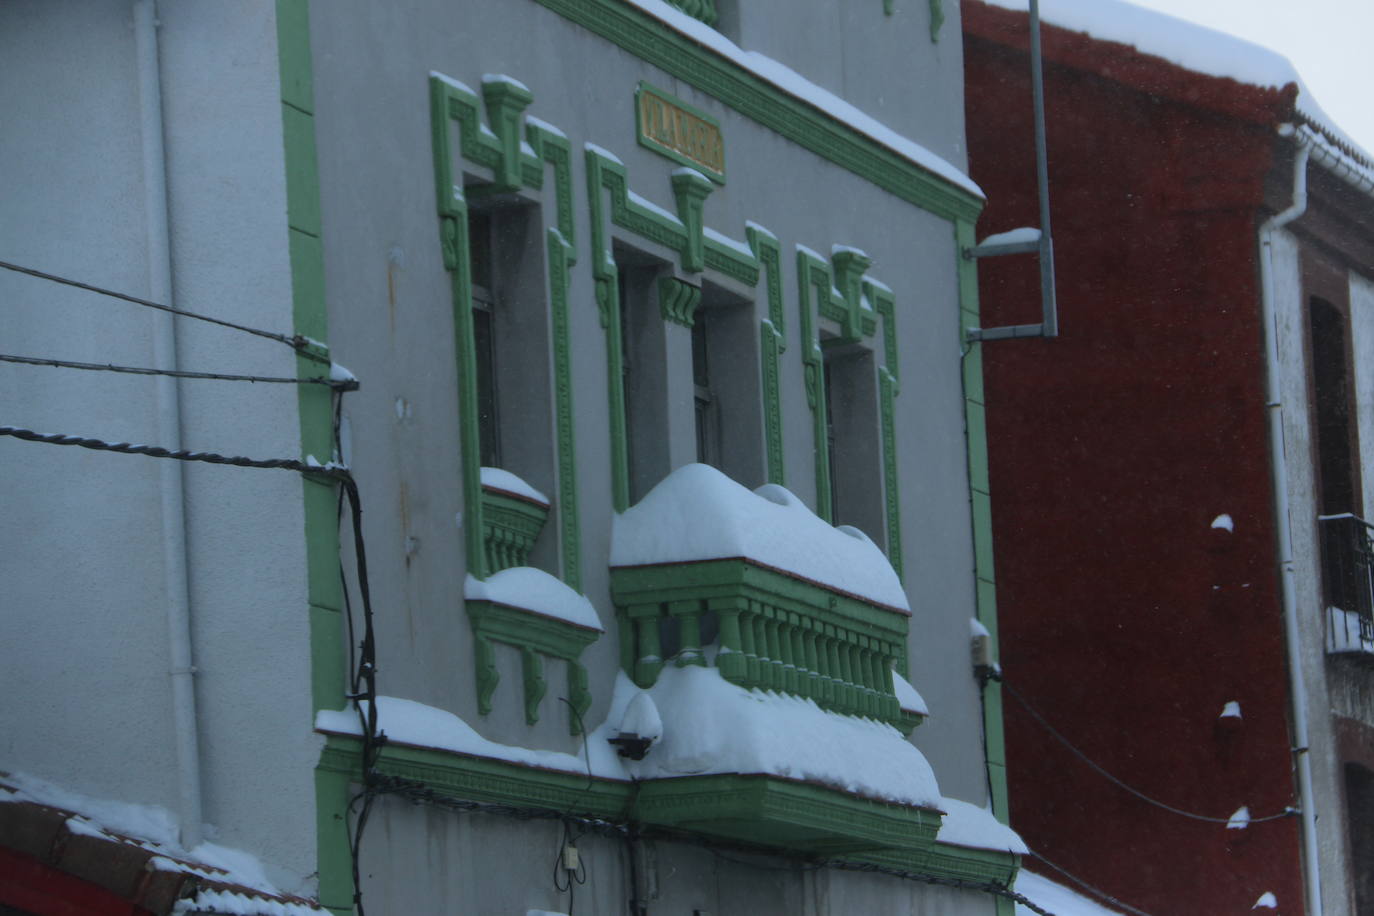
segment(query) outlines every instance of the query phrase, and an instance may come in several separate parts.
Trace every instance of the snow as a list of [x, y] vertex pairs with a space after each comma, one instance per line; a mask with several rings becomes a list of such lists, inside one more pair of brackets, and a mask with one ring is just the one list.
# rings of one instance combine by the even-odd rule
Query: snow
[[980, 246], [1022, 244], [1039, 242], [1042, 234], [1040, 229], [1032, 227], [1022, 227], [991, 235], [983, 239], [979, 244]]
[[595, 609], [587, 598], [548, 573], [534, 567], [512, 567], [495, 573], [482, 581], [469, 574], [465, 580], [464, 597], [469, 600], [482, 600], [530, 611], [546, 617], [563, 620], [581, 627], [598, 631], [604, 630]]
[[852, 246], [840, 244], [834, 244], [831, 249], [832, 253], [832, 257], [844, 253], [852, 254], [870, 260], [870, 256], [863, 250]]
[[613, 153], [603, 147], [589, 141], [584, 143], [584, 149], [600, 157], [608, 160], [619, 165], [624, 165], [623, 161]]
[[[938, 809], [941, 798], [933, 772], [922, 754], [891, 726], [874, 720], [826, 712], [811, 700], [770, 691], [750, 690], [728, 682], [713, 667], [666, 667], [649, 691], [666, 727], [643, 761], [626, 764], [636, 778], [661, 778], [701, 774], [760, 773], [821, 784], [865, 797]], [[617, 694], [637, 690], [622, 672], [618, 677]]]
[[[235, 884], [259, 893], [277, 895], [281, 893], [269, 879], [262, 863], [249, 852], [204, 841], [188, 851], [180, 845], [178, 820], [170, 811], [162, 807], [98, 798], [79, 793], [24, 773], [0, 773], [0, 803], [30, 802], [73, 813], [65, 823], [72, 833], [118, 841], [126, 838], [142, 848], [161, 853], [148, 861], [154, 868], [189, 872], [228, 884]], [[251, 902], [252, 908], [217, 910], [212, 907], [205, 911], [260, 916], [295, 916], [319, 911], [303, 906], [235, 895], [245, 902]], [[196, 898], [196, 906], [210, 894], [203, 890]], [[198, 911], [176, 909], [177, 913]]]
[[441, 72], [433, 70], [429, 72], [429, 76], [437, 79], [444, 83], [450, 87], [474, 96], [477, 94], [473, 89], [464, 83]]
[[990, 632], [984, 624], [976, 618], [970, 618], [970, 629], [972, 637], [990, 637]]
[[311, 907], [280, 901], [263, 899], [223, 890], [201, 890], [192, 898], [186, 898], [178, 901], [171, 912], [174, 916], [201, 913], [217, 916], [303, 916], [307, 914], [318, 916], [323, 911]]
[[[713, 667], [666, 667], [653, 687], [643, 692], [622, 672], [618, 673], [606, 721], [592, 731], [580, 755], [501, 744], [486, 739], [453, 713], [408, 700], [392, 697], [377, 697], [378, 720], [390, 743], [438, 749], [530, 766], [620, 781], [724, 773], [762, 774], [817, 783], [869, 798], [939, 809], [941, 798], [934, 775], [925, 757], [892, 726], [872, 720], [826, 712], [812, 701], [768, 691], [751, 690], [729, 683]], [[621, 759], [607, 740], [619, 734], [623, 723], [648, 713], [646, 708], [631, 715], [631, 704], [646, 694], [659, 715], [662, 736], [640, 762]], [[320, 711], [315, 718], [318, 732], [347, 735], [360, 735], [359, 715], [354, 709]]]
[[989, 809], [967, 802], [946, 797], [941, 799], [940, 806], [946, 813], [936, 840], [941, 843], [972, 848], [1005, 851], [1020, 855], [1028, 854], [1028, 848], [1016, 832], [998, 821]]
[[357, 377], [349, 370], [345, 367], [331, 360], [329, 377], [331, 381], [342, 382], [358, 382]]
[[675, 225], [681, 227], [682, 223], [675, 214], [631, 190], [627, 190], [627, 198], [631, 204], [653, 212]]
[[923, 698], [907, 680], [894, 670], [892, 674], [895, 695], [899, 703], [899, 708], [904, 711], [912, 712], [924, 716], [929, 716], [929, 709]]
[[1222, 529], [1230, 532], [1234, 532], [1234, 523], [1232, 517], [1228, 514], [1223, 513], [1215, 517], [1212, 521], [1210, 527], [1213, 529]]
[[796, 496], [781, 486], [769, 483], [752, 492], [706, 464], [688, 464], [671, 473], [634, 506], [615, 518], [612, 534], [611, 565], [615, 567], [689, 562], [696, 560], [743, 557], [785, 573], [906, 612], [910, 607], [900, 582], [884, 554], [867, 537], [855, 537], [835, 529], [812, 513]]
[[751, 261], [754, 259], [753, 251], [746, 243], [735, 240], [709, 227], [703, 227], [703, 233], [705, 237], [712, 240], [721, 245], [737, 252]]
[[1219, 718], [1225, 718], [1232, 717], [1237, 719], [1242, 718], [1241, 710], [1239, 702], [1233, 700], [1225, 703]]
[[[1343, 132], [1318, 104], [1288, 58], [1272, 50], [1237, 37], [1118, 0], [1043, 0], [1039, 9], [1042, 22], [1085, 33], [1099, 39], [1122, 43], [1201, 74], [1233, 79], [1256, 86], [1277, 88], [1296, 83], [1299, 91], [1296, 106], [1300, 112], [1369, 160], [1369, 154]], [[983, 0], [990, 5], [1023, 12], [1028, 11], [1028, 0]]]
[[744, 51], [716, 30], [676, 9], [662, 0], [626, 0], [676, 31], [795, 97], [810, 104], [835, 120], [871, 138], [909, 161], [980, 198], [985, 198], [980, 188], [964, 173], [920, 144], [899, 134], [854, 106], [765, 55]]
[[653, 700], [649, 693], [641, 691], [630, 702], [617, 732], [622, 735], [644, 738], [656, 741], [663, 735], [663, 726], [661, 717]]
[[1276, 896], [1271, 892], [1264, 892], [1257, 900], [1251, 909], [1264, 908], [1277, 908], [1277, 903]]
[[550, 134], [566, 139], [568, 135], [556, 126], [533, 115], [526, 115], [525, 122], [527, 126], [531, 126]]
[[483, 74], [482, 79], [483, 84], [503, 83], [528, 93], [533, 94], [529, 89], [527, 85], [515, 78], [505, 74]]
[[[1018, 872], [1013, 888], [1042, 908], [1058, 916], [1121, 916], [1119, 911], [1108, 909], [1087, 897], [1043, 876], [1022, 869]], [[1015, 909], [1016, 916], [1035, 916], [1032, 910], [1018, 903]]]
[[525, 916], [567, 916], [567, 914], [552, 911], [542, 910], [530, 909], [526, 911]]
[[690, 178], [697, 184], [709, 191], [714, 189], [713, 182], [698, 169], [686, 166], [682, 166], [672, 170], [671, 174], [674, 176], [684, 176]]
[[1235, 811], [1230, 817], [1226, 825], [1226, 829], [1236, 829], [1241, 830], [1245, 829], [1249, 826], [1251, 819], [1251, 815], [1248, 806], [1242, 806]]
[[550, 499], [543, 493], [526, 482], [516, 475], [503, 469], [487, 467], [481, 467], [480, 472], [480, 482], [483, 487], [502, 491], [526, 498], [540, 503], [547, 507], [550, 503]]
[[752, 228], [758, 233], [771, 239], [777, 242], [777, 236], [763, 225], [752, 220], [747, 220], [745, 224], [747, 228]]

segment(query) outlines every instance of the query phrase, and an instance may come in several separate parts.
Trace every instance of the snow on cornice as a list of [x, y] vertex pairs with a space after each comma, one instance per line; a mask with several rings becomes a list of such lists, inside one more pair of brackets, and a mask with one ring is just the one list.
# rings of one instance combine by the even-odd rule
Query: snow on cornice
[[744, 50], [714, 29], [660, 0], [625, 0], [630, 4], [676, 31], [790, 95], [816, 108], [834, 120], [861, 133], [916, 165], [982, 200], [986, 196], [974, 181], [954, 165], [920, 144], [904, 136], [836, 95], [812, 82], [781, 63], [763, 54]]
[[[1041, 0], [1040, 11], [1041, 22], [1088, 35], [1097, 39], [1124, 44], [1199, 74], [1229, 79], [1262, 88], [1281, 88], [1293, 83], [1298, 89], [1296, 104], [1298, 120], [1316, 131], [1340, 157], [1364, 173], [1374, 173], [1374, 157], [1348, 136], [1320, 106], [1292, 63], [1280, 53], [1232, 35], [1119, 0]], [[1028, 14], [1028, 0], [982, 0], [985, 4]]]

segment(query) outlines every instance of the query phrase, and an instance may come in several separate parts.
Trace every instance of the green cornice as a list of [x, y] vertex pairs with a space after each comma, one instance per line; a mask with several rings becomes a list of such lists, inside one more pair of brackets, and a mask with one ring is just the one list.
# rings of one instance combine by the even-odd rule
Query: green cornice
[[[376, 768], [382, 775], [419, 782], [436, 793], [455, 799], [596, 817], [612, 822], [653, 825], [690, 835], [708, 834], [789, 852], [842, 854], [845, 860], [885, 866], [930, 877], [1010, 885], [1020, 862], [1012, 853], [966, 848], [931, 841], [940, 820], [937, 812], [875, 801], [794, 781], [734, 774], [630, 782], [538, 768], [495, 759], [391, 743], [384, 747]], [[329, 735], [316, 770], [324, 780], [345, 780], [359, 773], [359, 741], [351, 736]], [[714, 827], [699, 831], [697, 822], [718, 820]], [[853, 852], [836, 852], [847, 844]]]
[[978, 197], [907, 159], [878, 142], [674, 30], [648, 14], [620, 0], [537, 0], [537, 2], [679, 79], [712, 96], [752, 120], [891, 193], [945, 219], [975, 220], [984, 203]]

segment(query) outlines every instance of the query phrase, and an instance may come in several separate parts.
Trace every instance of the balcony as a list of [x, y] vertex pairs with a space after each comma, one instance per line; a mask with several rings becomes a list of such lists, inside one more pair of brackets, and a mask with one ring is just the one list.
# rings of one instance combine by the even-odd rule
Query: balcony
[[1374, 663], [1374, 569], [1371, 565], [1372, 550], [1371, 536], [1374, 526], [1351, 513], [1319, 517], [1323, 589], [1328, 616], [1328, 654], [1354, 656]]
[[910, 857], [930, 849], [939, 823], [939, 794], [929, 764], [904, 737], [921, 721], [922, 702], [899, 699], [897, 675], [905, 673], [910, 613], [904, 589], [881, 550], [857, 529], [829, 526], [784, 488], [770, 484], [751, 492], [706, 465], [688, 465], [674, 472], [615, 522], [610, 585], [618, 613], [622, 669], [661, 713], [663, 736], [634, 767], [640, 782], [635, 811], [643, 822], [745, 842], [828, 855], [884, 850]]
[[481, 472], [484, 546], [489, 574], [527, 565], [529, 554], [549, 515], [550, 505], [548, 498], [515, 475], [501, 469], [482, 467]]

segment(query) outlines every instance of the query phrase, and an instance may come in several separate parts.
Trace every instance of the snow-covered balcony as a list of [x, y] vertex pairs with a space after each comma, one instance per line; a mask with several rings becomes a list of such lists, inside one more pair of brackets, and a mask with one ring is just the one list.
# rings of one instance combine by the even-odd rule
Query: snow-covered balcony
[[925, 704], [897, 670], [905, 667], [909, 606], [902, 585], [881, 551], [857, 529], [831, 527], [781, 486], [767, 485], [751, 492], [707, 465], [687, 465], [674, 472], [616, 520], [612, 543], [611, 591], [618, 610], [622, 668], [645, 695], [663, 735], [638, 765], [637, 814], [643, 821], [754, 842], [831, 854], [882, 849], [918, 850], [930, 846], [939, 825], [939, 792], [927, 762], [904, 737], [925, 715]]
[[546, 496], [512, 473], [498, 468], [482, 467], [480, 473], [482, 494], [484, 547], [489, 571], [494, 573], [512, 567], [525, 566], [532, 548], [549, 515], [550, 501]]

